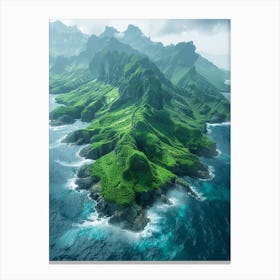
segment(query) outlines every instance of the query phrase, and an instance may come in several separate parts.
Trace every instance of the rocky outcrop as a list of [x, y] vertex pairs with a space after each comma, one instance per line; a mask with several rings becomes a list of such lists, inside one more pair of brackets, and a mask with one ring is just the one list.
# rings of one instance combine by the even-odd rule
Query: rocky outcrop
[[87, 176], [89, 177], [81, 178], [76, 179], [75, 183], [78, 185], [78, 189], [83, 189], [88, 190], [91, 186], [99, 181], [99, 179], [95, 177], [91, 176]]
[[115, 147], [116, 139], [114, 139], [111, 141], [109, 140], [108, 142], [102, 143], [98, 145], [92, 146], [94, 145], [89, 145], [85, 147], [80, 151], [79, 155], [88, 159], [92, 159], [95, 160], [108, 153], [112, 151]]
[[207, 180], [211, 179], [211, 174], [210, 174], [208, 166], [206, 164], [199, 162], [198, 166], [200, 167], [195, 171], [194, 177], [202, 179]]
[[75, 122], [76, 120], [72, 117], [68, 115], [62, 115], [62, 116], [56, 119], [52, 120], [51, 120], [50, 124], [52, 125], [50, 126], [58, 126], [67, 124], [71, 124]]
[[110, 217], [109, 219], [109, 223], [116, 225], [124, 229], [135, 231], [139, 231], [143, 230], [149, 221], [149, 220], [146, 216], [145, 210], [141, 207], [134, 203], [132, 206], [120, 206], [110, 202], [106, 201], [102, 198], [100, 198], [96, 206], [96, 210], [97, 210], [100, 216]]
[[64, 138], [63, 142], [66, 143], [73, 143], [77, 145], [81, 145], [90, 143], [90, 140], [92, 136], [92, 133], [83, 129], [79, 129], [79, 130], [74, 131], [70, 133]]
[[81, 166], [78, 170], [77, 174], [78, 178], [84, 178], [90, 176], [91, 174], [90, 169], [91, 171], [91, 165], [90, 165], [84, 164], [86, 165]]
[[116, 210], [109, 220], [109, 223], [118, 225], [119, 226], [124, 229], [126, 229], [134, 231], [140, 231], [144, 229], [147, 224], [150, 220], [146, 217], [145, 210], [142, 208], [134, 204], [135, 205], [121, 209]]
[[146, 207], [153, 204], [156, 200], [160, 200], [165, 203], [168, 200], [164, 201], [164, 196], [165, 196], [168, 190], [169, 190], [175, 186], [175, 179], [170, 182], [166, 184], [160, 188], [152, 190], [145, 192], [137, 193], [135, 197], [135, 202], [142, 207]]
[[178, 178], [176, 181], [176, 183], [182, 187], [183, 187], [184, 190], [191, 196], [197, 199], [197, 200], [201, 200], [200, 196], [196, 193], [186, 181], [182, 181], [184, 180]]
[[209, 170], [207, 165], [201, 162], [197, 161], [191, 169], [188, 165], [176, 165], [171, 171], [180, 176], [182, 176], [187, 175], [194, 178], [205, 179], [210, 179], [211, 177]]
[[[138, 195], [134, 204], [128, 206], [122, 205], [118, 205], [109, 201], [106, 201], [102, 196], [101, 191], [100, 182], [91, 185], [88, 189], [90, 193], [90, 197], [96, 201], [97, 203], [95, 208], [98, 213], [100, 217], [109, 217], [109, 223], [119, 226], [121, 228], [137, 232], [143, 230], [150, 220], [146, 215], [146, 207], [153, 204], [157, 200], [167, 204], [172, 204], [168, 199], [165, 194], [170, 188], [175, 186], [175, 179], [173, 183], [166, 184], [163, 188], [147, 192], [144, 194], [142, 193]], [[78, 175], [82, 177], [82, 179], [87, 179], [89, 172], [89, 166], [84, 166], [79, 169]]]
[[77, 174], [78, 178], [75, 182], [78, 186], [78, 189], [82, 189], [89, 190], [92, 186], [98, 182], [99, 182], [99, 178], [95, 177], [97, 176], [92, 176], [90, 170], [91, 165], [84, 165], [79, 169]]
[[201, 147], [196, 151], [196, 155], [204, 157], [214, 157], [218, 155], [218, 153], [216, 147], [216, 143], [211, 143], [213, 144], [209, 147]]

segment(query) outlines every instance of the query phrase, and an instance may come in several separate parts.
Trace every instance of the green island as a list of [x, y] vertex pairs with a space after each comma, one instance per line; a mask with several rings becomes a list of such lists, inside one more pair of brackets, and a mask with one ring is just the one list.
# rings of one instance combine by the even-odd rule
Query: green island
[[[85, 128], [74, 131], [67, 135], [63, 142], [84, 145], [80, 152], [81, 156], [95, 160], [93, 164], [81, 167], [76, 181], [78, 188], [88, 190], [97, 202], [96, 209], [101, 215], [110, 217], [109, 222], [117, 224], [123, 228], [136, 231], [142, 230], [148, 222], [144, 210], [157, 199], [170, 203], [165, 195], [167, 190], [180, 183], [191, 195], [196, 195], [188, 185], [179, 178], [185, 174], [191, 177], [206, 179], [210, 178], [208, 167], [201, 161], [200, 157], [212, 157], [217, 155], [216, 144], [206, 136], [206, 123], [227, 121], [230, 117], [230, 104], [218, 90], [219, 79], [215, 78], [213, 83], [198, 72], [196, 64], [198, 57], [192, 42], [179, 44], [172, 48], [155, 45], [151, 50], [151, 55], [144, 54], [128, 45], [113, 38], [103, 35], [99, 37], [90, 37], [86, 50], [77, 56], [57, 60], [50, 70], [50, 92], [58, 94], [55, 101], [60, 104], [50, 114], [51, 125], [60, 125], [74, 122], [79, 119], [90, 124]], [[204, 63], [198, 65], [202, 72], [211, 72], [203, 68]], [[185, 56], [186, 65], [181, 63]], [[159, 47], [157, 55], [154, 47]]]

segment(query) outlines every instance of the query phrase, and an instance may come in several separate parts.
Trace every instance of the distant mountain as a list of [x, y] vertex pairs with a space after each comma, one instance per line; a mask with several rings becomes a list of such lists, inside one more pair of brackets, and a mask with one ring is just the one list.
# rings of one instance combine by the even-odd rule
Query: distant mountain
[[[197, 53], [194, 45], [192, 41], [188, 42], [182, 42], [175, 45], [170, 45], [165, 47], [162, 43], [154, 42], [149, 38], [145, 36], [139, 28], [130, 24], [124, 32], [120, 32], [116, 29], [112, 27], [106, 26], [104, 32], [97, 36], [93, 35], [86, 39], [82, 36], [86, 36], [75, 27], [68, 27], [60, 22], [55, 22], [51, 25], [54, 30], [63, 34], [69, 34], [76, 33], [83, 37], [83, 49], [76, 48], [76, 53], [74, 57], [69, 56], [68, 58], [50, 59], [52, 63], [51, 65], [53, 72], [60, 72], [64, 70], [72, 71], [75, 68], [87, 68], [90, 61], [98, 51], [106, 49], [109, 51], [116, 50], [128, 53], [134, 53], [139, 52], [148, 56], [173, 83], [181, 87], [185, 86], [184, 80], [189, 80], [188, 73], [191, 68], [195, 67], [196, 73], [200, 75], [200, 82], [204, 78], [206, 83], [211, 84], [215, 87], [217, 91], [229, 91], [230, 86], [224, 83], [225, 80], [229, 80], [229, 71], [224, 70], [219, 68], [211, 62]], [[78, 37], [75, 42], [79, 42]], [[62, 51], [65, 53], [66, 48]], [[53, 49], [57, 49], [56, 45]], [[62, 42], [61, 39], [57, 41]]]
[[88, 36], [80, 31], [76, 26], [67, 26], [60, 21], [56, 21], [54, 22], [50, 22], [50, 26], [49, 30], [50, 34], [49, 39], [50, 37], [50, 56], [53, 57], [62, 56], [69, 57], [74, 55], [78, 55], [81, 51], [85, 49], [86, 44]]
[[76, 69], [87, 69], [89, 65], [90, 61], [91, 61], [95, 54], [102, 50], [103, 51], [117, 51], [124, 52], [130, 54], [139, 52], [128, 45], [120, 42], [116, 38], [104, 36], [98, 37], [92, 34], [88, 39], [86, 45], [85, 50], [80, 52], [78, 55], [69, 57], [68, 58], [62, 57], [57, 57], [50, 70], [55, 73], [61, 73], [65, 71], [71, 72]]
[[112, 37], [117, 37], [118, 33], [119, 34], [121, 33], [116, 29], [112, 27], [106, 26], [104, 32], [99, 35], [99, 38]]
[[120, 32], [114, 28], [112, 27], [106, 26], [104, 32], [98, 37], [114, 37], [119, 40], [119, 41], [129, 45], [136, 50], [151, 57], [152, 58], [158, 54], [159, 50], [163, 50], [164, 48], [163, 44], [159, 42], [154, 42], [143, 34], [139, 27], [129, 24], [127, 28], [124, 32]]
[[[214, 65], [214, 64], [201, 56], [196, 52], [196, 48], [192, 41], [188, 42], [183, 42], [164, 48], [160, 53], [155, 59], [155, 62], [161, 70], [172, 82], [180, 87], [187, 89], [187, 86], [189, 83], [190, 78], [194, 79], [198, 81], [199, 79], [198, 87], [204, 88], [206, 84], [209, 89], [211, 86], [211, 91], [228, 91], [229, 86], [224, 83], [225, 80], [229, 79], [229, 72], [223, 70]], [[192, 72], [189, 71], [192, 69]]]
[[224, 81], [229, 79], [229, 72], [219, 68], [202, 56], [195, 52], [195, 47], [192, 41], [188, 42], [182, 42], [175, 45], [171, 45], [164, 47], [162, 43], [154, 42], [149, 38], [145, 36], [139, 28], [133, 25], [128, 25], [127, 30], [121, 33], [115, 29], [107, 26], [105, 30], [100, 36], [105, 37], [115, 37], [120, 41], [129, 45], [140, 52], [149, 56], [152, 61], [156, 63], [163, 73], [177, 85], [178, 76], [182, 77], [186, 76], [191, 67], [195, 66], [197, 73], [201, 74], [205, 79], [213, 85], [220, 91], [225, 91], [229, 90], [228, 85], [224, 84]]

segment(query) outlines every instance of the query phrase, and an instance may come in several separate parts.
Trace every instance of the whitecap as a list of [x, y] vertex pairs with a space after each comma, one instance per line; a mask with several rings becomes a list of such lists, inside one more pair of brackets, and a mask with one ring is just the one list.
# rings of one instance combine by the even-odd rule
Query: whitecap
[[[172, 204], [163, 203], [161, 203], [155, 206], [155, 207], [161, 211], [166, 212], [167, 210], [171, 205]], [[170, 199], [169, 200], [171, 203]]]
[[214, 157], [216, 158], [220, 157], [222, 153], [219, 149], [216, 149], [216, 150], [218, 154]]
[[77, 151], [75, 155], [78, 157], [82, 158], [82, 156], [80, 154], [81, 150], [88, 145], [82, 145], [80, 149]]
[[198, 187], [194, 187], [196, 186], [190, 184], [189, 187], [194, 194], [193, 194], [189, 192], [187, 193], [191, 196], [200, 201], [203, 201], [207, 198], [203, 196], [205, 195], [196, 188]]
[[179, 204], [179, 200], [178, 199], [174, 197], [169, 197], [171, 198], [168, 198], [170, 202], [171, 202], [173, 206], [175, 206]]
[[194, 192], [196, 193], [196, 197], [195, 198], [200, 201], [202, 201], [206, 200], [206, 198], [203, 193], [198, 191], [196, 188], [192, 187], [191, 187], [193, 192]]
[[84, 222], [80, 224], [77, 224], [78, 227], [93, 227], [100, 226], [104, 227], [105, 226], [109, 226], [109, 217], [99, 217], [97, 211], [93, 211], [90, 216]]
[[92, 163], [92, 160], [88, 159], [84, 159], [76, 162], [68, 162], [57, 160], [54, 161], [56, 162], [62, 166], [67, 167], [79, 167], [85, 164], [89, 164]]
[[209, 165], [208, 168], [208, 170], [210, 178], [206, 179], [199, 178], [200, 181], [209, 181], [213, 180], [213, 179], [215, 176], [215, 170], [213, 166]]
[[75, 190], [77, 188], [77, 184], [75, 182], [77, 178], [75, 177], [70, 179], [69, 179], [66, 185], [69, 189]]
[[142, 231], [138, 232], [135, 233], [131, 232], [134, 237], [138, 239], [139, 238], [149, 238], [153, 236], [156, 233], [160, 232], [160, 227], [159, 225], [163, 218], [155, 211], [154, 211], [153, 207], [147, 211], [147, 218], [151, 219], [150, 220], [150, 221]]
[[213, 123], [206, 123], [208, 129], [209, 126], [210, 127], [223, 126], [227, 126], [231, 124], [231, 123], [227, 121], [227, 122]]
[[53, 126], [49, 125], [50, 130], [55, 131], [57, 131], [65, 129], [67, 126], [67, 125]]

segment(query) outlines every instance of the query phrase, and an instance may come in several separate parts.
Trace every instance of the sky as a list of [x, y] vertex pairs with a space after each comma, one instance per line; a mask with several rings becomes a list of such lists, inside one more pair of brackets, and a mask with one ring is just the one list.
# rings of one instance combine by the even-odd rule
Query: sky
[[122, 32], [127, 28], [128, 24], [132, 24], [138, 26], [146, 36], [150, 37], [154, 41], [162, 42], [164, 45], [175, 44], [184, 41], [193, 41], [196, 47], [196, 50], [207, 58], [211, 58], [219, 66], [228, 69], [230, 49], [230, 20], [224, 19], [141, 19], [72, 19], [60, 19], [65, 25], [76, 25], [83, 33], [99, 35], [104, 31], [106, 25], [111, 26]]

